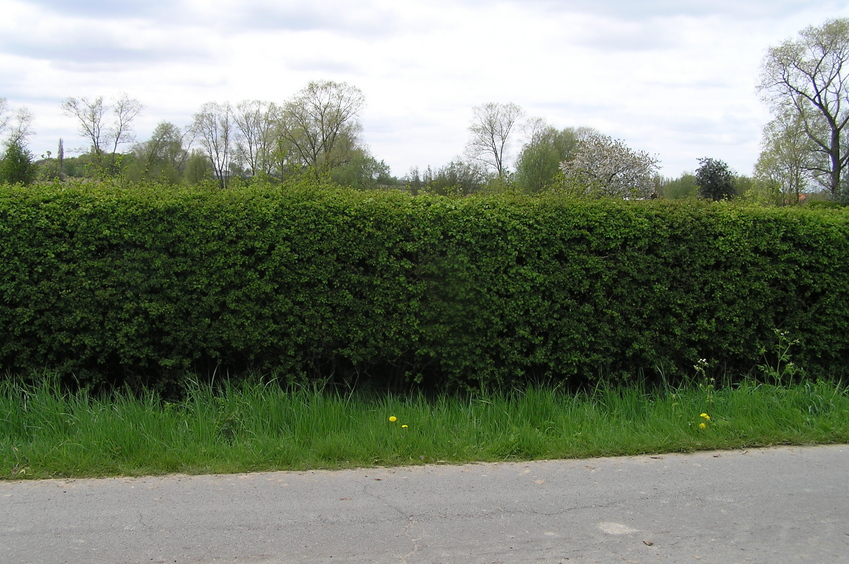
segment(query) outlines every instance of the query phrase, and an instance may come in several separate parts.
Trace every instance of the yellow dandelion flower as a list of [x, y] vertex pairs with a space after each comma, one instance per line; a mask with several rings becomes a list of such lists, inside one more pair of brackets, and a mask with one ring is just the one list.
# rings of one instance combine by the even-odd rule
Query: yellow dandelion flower
[[393, 415], [394, 416], [390, 416], [389, 419], [390, 422], [396, 422], [397, 420], [397, 418]]
[[711, 419], [710, 417], [707, 413], [703, 413], [699, 416], [701, 417], [708, 421], [712, 420]]
[[699, 426], [700, 429], [704, 429], [706, 428], [706, 424], [704, 423], [700, 423]]
[[408, 425], [404, 424], [401, 427], [405, 429], [408, 428]]

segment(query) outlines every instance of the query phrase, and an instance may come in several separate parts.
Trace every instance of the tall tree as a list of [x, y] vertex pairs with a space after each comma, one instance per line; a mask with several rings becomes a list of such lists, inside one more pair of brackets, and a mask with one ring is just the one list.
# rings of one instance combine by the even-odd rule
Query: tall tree
[[706, 157], [699, 159], [700, 165], [696, 170], [696, 183], [699, 188], [700, 194], [703, 198], [716, 201], [731, 198], [736, 193], [734, 175], [726, 163], [720, 160]]
[[822, 178], [824, 173], [828, 179], [828, 161], [822, 153], [818, 151], [806, 133], [804, 120], [791, 108], [777, 116], [764, 127], [762, 138], [762, 151], [755, 165], [755, 178], [760, 187], [770, 189], [775, 186], [777, 193], [774, 203], [798, 203], [802, 193], [812, 178]]
[[573, 158], [561, 164], [564, 184], [562, 188], [580, 195], [598, 195], [619, 198], [648, 198], [655, 190], [659, 159], [643, 151], [636, 151], [627, 146], [624, 142], [599, 133], [591, 133], [581, 140]]
[[361, 125], [357, 116], [365, 104], [365, 97], [359, 89], [346, 83], [339, 83], [331, 81], [311, 82], [284, 105], [281, 135], [287, 142], [290, 148], [306, 166], [311, 168], [317, 176], [347, 161], [351, 155], [351, 150], [357, 147]]
[[64, 143], [61, 137], [58, 142], [57, 155], [58, 172], [58, 176], [60, 180], [64, 179], [65, 172], [64, 171]]
[[32, 124], [34, 120], [34, 116], [30, 110], [25, 107], [21, 107], [15, 114], [14, 123], [9, 134], [8, 141], [9, 143], [16, 142], [24, 142], [26, 138], [33, 134], [32, 128]]
[[221, 188], [226, 188], [229, 177], [231, 161], [235, 144], [236, 130], [232, 107], [229, 103], [208, 102], [203, 105], [198, 113], [194, 114], [192, 129], [209, 160], [215, 176]]
[[471, 157], [494, 169], [499, 178], [503, 178], [507, 172], [506, 162], [507, 152], [513, 133], [524, 114], [523, 110], [517, 105], [513, 103], [488, 103], [473, 108], [474, 116], [469, 129], [471, 136], [467, 146], [467, 154]]
[[93, 99], [69, 97], [62, 102], [61, 107], [65, 114], [76, 119], [80, 134], [90, 142], [91, 152], [102, 172], [115, 172], [116, 160], [119, 145], [132, 142], [134, 138], [132, 128], [133, 122], [140, 114], [144, 107], [138, 100], [129, 98], [127, 94], [123, 94], [112, 104], [106, 104], [102, 96]]
[[831, 19], [819, 27], [812, 26], [800, 31], [798, 40], [785, 40], [780, 46], [770, 48], [763, 62], [759, 91], [777, 114], [791, 108], [802, 122], [803, 129], [817, 151], [827, 158], [827, 187], [833, 196], [837, 195], [841, 182], [841, 174], [849, 159], [845, 129], [849, 121], [849, 35], [849, 19]]
[[249, 170], [252, 176], [261, 173], [270, 174], [274, 163], [275, 135], [279, 130], [279, 125], [281, 120], [280, 109], [275, 103], [256, 100], [246, 100], [237, 104], [234, 113], [234, 121], [239, 134], [237, 141], [237, 154], [239, 159]]

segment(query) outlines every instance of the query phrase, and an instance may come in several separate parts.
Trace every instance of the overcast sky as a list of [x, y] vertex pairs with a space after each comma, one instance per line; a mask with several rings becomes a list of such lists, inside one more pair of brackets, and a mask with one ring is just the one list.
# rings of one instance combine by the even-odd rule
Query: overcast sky
[[463, 153], [474, 107], [488, 102], [512, 102], [557, 127], [591, 126], [638, 149], [659, 155], [663, 175], [675, 177], [698, 166], [698, 157], [722, 158], [740, 174], [750, 174], [758, 155], [761, 129], [770, 116], [755, 90], [765, 50], [828, 18], [849, 17], [849, 1], [817, 0], [199, 0], [0, 0], [0, 97], [7, 98], [12, 111], [24, 105], [36, 116], [30, 148], [36, 155], [55, 150], [61, 136], [67, 150], [85, 147], [73, 120], [61, 114], [60, 101], [70, 96], [116, 98], [122, 91], [146, 105], [135, 127], [138, 140], [145, 140], [161, 120], [186, 127], [203, 102], [257, 99], [282, 103], [312, 80], [335, 80], [361, 88], [368, 104], [362, 114], [363, 138], [374, 156], [387, 162], [395, 176], [404, 176], [412, 166], [442, 166]]

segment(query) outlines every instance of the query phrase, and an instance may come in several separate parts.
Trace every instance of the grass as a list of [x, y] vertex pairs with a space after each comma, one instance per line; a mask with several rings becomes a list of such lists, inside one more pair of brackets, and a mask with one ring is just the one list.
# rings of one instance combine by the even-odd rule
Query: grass
[[785, 444], [849, 443], [849, 393], [843, 385], [810, 382], [781, 386], [746, 382], [734, 387], [693, 386], [679, 389], [601, 388], [589, 393], [569, 394], [548, 388], [532, 388], [521, 392], [428, 398], [422, 395], [404, 397], [330, 393], [319, 390], [284, 391], [277, 385], [245, 384], [217, 390], [197, 384], [180, 403], [167, 403], [154, 394], [117, 394], [108, 398], [95, 398], [84, 392], [69, 395], [48, 384], [29, 386], [7, 382], [0, 384], [0, 479], [129, 475], [223, 473], [276, 470], [332, 469], [369, 466], [590, 457], [752, 447]]

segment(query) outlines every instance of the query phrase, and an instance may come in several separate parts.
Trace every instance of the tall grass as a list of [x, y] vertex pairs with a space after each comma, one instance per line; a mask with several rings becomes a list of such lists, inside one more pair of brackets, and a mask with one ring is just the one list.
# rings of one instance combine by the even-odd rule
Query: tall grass
[[71, 395], [50, 384], [26, 385], [6, 381], [0, 385], [0, 479], [189, 473], [222, 473], [285, 469], [336, 468], [368, 466], [585, 457], [776, 445], [849, 442], [849, 395], [846, 388], [829, 382], [779, 386], [746, 382], [734, 387], [693, 386], [679, 389], [603, 388], [576, 394], [540, 387], [514, 392], [435, 397], [343, 394], [314, 389], [286, 391], [276, 384], [254, 383], [220, 388], [194, 384], [180, 402], [168, 402], [153, 394], [118, 393], [106, 398], [94, 397], [83, 391]]

